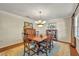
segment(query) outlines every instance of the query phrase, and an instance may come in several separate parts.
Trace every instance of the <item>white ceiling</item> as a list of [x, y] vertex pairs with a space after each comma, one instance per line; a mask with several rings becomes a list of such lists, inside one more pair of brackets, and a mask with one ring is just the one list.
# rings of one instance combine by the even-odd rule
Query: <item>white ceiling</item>
[[75, 9], [77, 4], [69, 3], [50, 3], [46, 4], [48, 3], [44, 3], [38, 4], [40, 3], [36, 4], [31, 3], [33, 4], [29, 3], [31, 4], [25, 3], [15, 3], [17, 4], [13, 3], [4, 3], [6, 4], [0, 3], [0, 10], [6, 11], [11, 13], [25, 17], [26, 16], [32, 18], [36, 20], [37, 19], [39, 19], [39, 11], [42, 11], [42, 15], [41, 18], [45, 20], [53, 19], [57, 18], [61, 18], [68, 17], [72, 15]]

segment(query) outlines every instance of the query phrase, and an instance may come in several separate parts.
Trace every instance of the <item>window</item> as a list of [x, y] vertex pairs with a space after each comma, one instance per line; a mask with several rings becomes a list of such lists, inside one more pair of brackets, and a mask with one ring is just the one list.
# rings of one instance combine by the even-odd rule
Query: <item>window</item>
[[48, 29], [56, 29], [56, 23], [48, 23]]
[[75, 20], [75, 35], [78, 39], [79, 37], [79, 15], [78, 15]]

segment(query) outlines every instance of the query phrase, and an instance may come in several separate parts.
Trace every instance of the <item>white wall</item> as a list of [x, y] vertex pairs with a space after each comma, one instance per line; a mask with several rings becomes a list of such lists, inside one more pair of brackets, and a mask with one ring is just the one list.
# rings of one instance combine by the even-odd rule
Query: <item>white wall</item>
[[23, 33], [22, 35], [23, 31], [24, 21], [33, 23], [35, 26], [34, 20], [27, 18], [26, 18], [13, 14], [3, 11], [0, 10], [0, 48], [11, 45], [22, 42], [23, 40]]
[[9, 12], [0, 11], [0, 48], [14, 44], [18, 43], [22, 41], [22, 35], [24, 22], [24, 18], [21, 17], [13, 14], [7, 13]]
[[71, 43], [71, 32], [72, 20], [71, 18], [66, 18], [65, 20], [66, 32], [66, 36], [67, 36], [65, 41]]

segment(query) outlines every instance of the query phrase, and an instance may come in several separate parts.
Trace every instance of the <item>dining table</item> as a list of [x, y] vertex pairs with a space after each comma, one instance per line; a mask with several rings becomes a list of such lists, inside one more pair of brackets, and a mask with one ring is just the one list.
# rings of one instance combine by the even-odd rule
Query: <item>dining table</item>
[[43, 37], [39, 36], [34, 36], [36, 37], [32, 37], [32, 40], [39, 42], [40, 42], [46, 39], [48, 37], [46, 36], [41, 36]]

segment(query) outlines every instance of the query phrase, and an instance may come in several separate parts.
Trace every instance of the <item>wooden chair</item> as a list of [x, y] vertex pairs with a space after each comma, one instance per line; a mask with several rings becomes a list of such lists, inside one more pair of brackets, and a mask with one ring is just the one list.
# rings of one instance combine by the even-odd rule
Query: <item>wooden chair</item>
[[36, 42], [35, 41], [31, 41], [33, 40], [29, 38], [28, 37], [29, 34], [24, 34], [24, 57], [26, 53], [30, 56], [37, 54], [37, 49]]
[[[46, 30], [46, 34], [49, 38], [47, 38], [51, 40], [51, 46], [53, 49], [53, 41], [56, 40], [57, 40], [57, 30]], [[51, 37], [49, 37], [49, 36], [50, 36]]]

